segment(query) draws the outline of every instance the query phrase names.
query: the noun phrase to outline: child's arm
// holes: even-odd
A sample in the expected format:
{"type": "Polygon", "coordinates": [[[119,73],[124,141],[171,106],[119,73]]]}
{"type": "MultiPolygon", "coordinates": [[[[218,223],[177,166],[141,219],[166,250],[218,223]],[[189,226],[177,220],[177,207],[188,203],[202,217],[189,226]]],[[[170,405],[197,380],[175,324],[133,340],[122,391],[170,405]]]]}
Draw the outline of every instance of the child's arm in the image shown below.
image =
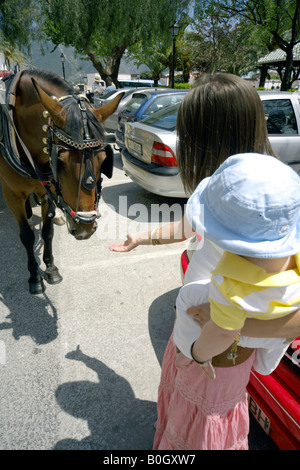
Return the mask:
{"type": "MultiPolygon", "coordinates": [[[[243,336],[259,338],[280,338],[284,337],[289,338],[297,338],[300,334],[300,309],[283,317],[273,319],[269,322],[251,318],[247,318],[240,334],[243,336]]],[[[204,304],[188,308],[186,313],[199,322],[202,328],[210,319],[210,303],[204,303],[204,304]]]]}
{"type": "MultiPolygon", "coordinates": [[[[227,295],[228,286],[225,283],[225,291],[224,288],[224,279],[221,275],[217,278],[213,274],[210,285],[210,297],[211,319],[207,322],[203,328],[200,336],[192,347],[191,355],[197,362],[205,362],[222,353],[230,347],[240,332],[245,320],[246,314],[245,310],[232,303],[230,295],[227,295]]],[[[229,288],[230,293],[232,293],[232,283],[230,283],[229,288]]]]}
{"type": "Polygon", "coordinates": [[[218,326],[211,320],[203,327],[200,337],[196,341],[193,346],[193,356],[197,361],[201,362],[205,362],[211,360],[215,356],[223,352],[230,347],[233,342],[240,332],[240,330],[227,330],[218,326]]]}

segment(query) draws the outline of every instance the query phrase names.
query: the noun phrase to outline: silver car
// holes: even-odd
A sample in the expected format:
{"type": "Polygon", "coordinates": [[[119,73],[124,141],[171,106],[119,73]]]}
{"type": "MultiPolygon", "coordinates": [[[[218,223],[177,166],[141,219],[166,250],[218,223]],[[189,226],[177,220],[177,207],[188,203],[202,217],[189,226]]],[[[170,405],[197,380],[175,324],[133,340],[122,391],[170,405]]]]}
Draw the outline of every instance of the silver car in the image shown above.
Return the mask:
{"type": "MultiPolygon", "coordinates": [[[[178,170],[176,159],[176,131],[175,131],[178,103],[155,113],[141,122],[126,123],[125,132],[125,147],[121,150],[124,172],[138,185],[151,192],[163,196],[181,198],[187,198],[178,170]]],[[[264,106],[270,142],[276,154],[296,170],[300,171],[300,94],[285,92],[260,92],[259,94],[264,106]]]]}
{"type": "Polygon", "coordinates": [[[122,107],[126,105],[126,104],[130,99],[132,95],[136,90],[136,88],[131,89],[119,89],[113,90],[105,95],[103,95],[97,99],[97,107],[101,107],[108,103],[108,102],[116,97],[119,93],[125,92],[125,93],[119,104],[117,109],[105,122],[106,142],[111,143],[115,142],[115,134],[114,134],[118,124],[118,114],[122,107]]]}
{"type": "Polygon", "coordinates": [[[138,122],[143,120],[157,111],[181,101],[189,90],[172,89],[168,88],[148,88],[148,90],[141,91],[139,90],[132,95],[132,97],[127,104],[118,114],[118,127],[115,132],[116,142],[120,149],[125,147],[125,124],[128,122],[138,122]]]}
{"type": "Polygon", "coordinates": [[[111,143],[115,143],[115,132],[118,126],[118,116],[119,112],[123,109],[130,100],[135,92],[140,91],[151,89],[152,90],[154,88],[144,87],[134,88],[124,88],[113,90],[106,95],[102,95],[97,102],[99,107],[103,106],[116,97],[119,93],[125,93],[118,106],[116,110],[110,117],[106,119],[104,124],[106,135],[106,142],[111,143]]]}

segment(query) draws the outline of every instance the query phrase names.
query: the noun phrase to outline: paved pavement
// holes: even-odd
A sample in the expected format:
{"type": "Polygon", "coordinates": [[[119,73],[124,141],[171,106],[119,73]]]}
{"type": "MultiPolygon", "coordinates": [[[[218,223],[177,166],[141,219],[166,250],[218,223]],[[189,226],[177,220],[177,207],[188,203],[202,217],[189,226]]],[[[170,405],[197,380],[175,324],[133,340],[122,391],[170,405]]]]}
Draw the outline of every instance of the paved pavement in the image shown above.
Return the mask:
{"type": "MultiPolygon", "coordinates": [[[[123,240],[128,227],[147,229],[151,205],[165,203],[165,199],[145,192],[129,180],[122,171],[120,155],[116,154],[113,180],[103,179],[102,215],[97,233],[89,240],[77,241],[67,233],[66,226],[55,226],[54,249],[55,261],[63,277],[63,282],[54,286],[48,285],[44,294],[33,296],[28,292],[25,250],[20,243],[15,221],[6,207],[0,191],[0,246],[1,260],[0,283],[0,450],[99,449],[105,450],[126,449],[151,450],[156,416],[156,404],[162,357],[173,326],[173,306],[180,284],[179,257],[186,243],[156,247],[141,247],[128,254],[112,253],[108,248],[114,241],[123,240]],[[141,217],[141,203],[149,209],[141,217]]],[[[270,444],[254,426],[250,436],[251,448],[270,448],[270,444]]],[[[37,239],[36,248],[40,260],[42,256],[42,244],[37,232],[40,225],[40,207],[34,207],[34,221],[37,239]]],[[[167,200],[171,204],[182,206],[182,201],[167,200]]]]}

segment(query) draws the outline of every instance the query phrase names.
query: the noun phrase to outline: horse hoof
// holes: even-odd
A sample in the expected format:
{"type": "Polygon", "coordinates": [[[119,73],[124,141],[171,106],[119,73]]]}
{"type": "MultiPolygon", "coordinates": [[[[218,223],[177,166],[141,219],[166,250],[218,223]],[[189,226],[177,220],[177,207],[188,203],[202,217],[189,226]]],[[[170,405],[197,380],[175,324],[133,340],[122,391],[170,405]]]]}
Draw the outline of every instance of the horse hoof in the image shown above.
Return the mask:
{"type": "Polygon", "coordinates": [[[34,229],[34,224],[33,217],[29,217],[31,218],[27,218],[29,219],[27,220],[29,225],[32,230],[34,229]]]}
{"type": "Polygon", "coordinates": [[[45,271],[45,280],[46,280],[48,284],[53,284],[51,285],[57,284],[61,282],[62,282],[63,278],[60,274],[58,270],[57,271],[49,272],[45,271]]]}
{"type": "Polygon", "coordinates": [[[38,280],[40,281],[29,281],[29,290],[31,294],[35,295],[43,293],[45,290],[45,288],[44,284],[42,280],[38,280]]]}

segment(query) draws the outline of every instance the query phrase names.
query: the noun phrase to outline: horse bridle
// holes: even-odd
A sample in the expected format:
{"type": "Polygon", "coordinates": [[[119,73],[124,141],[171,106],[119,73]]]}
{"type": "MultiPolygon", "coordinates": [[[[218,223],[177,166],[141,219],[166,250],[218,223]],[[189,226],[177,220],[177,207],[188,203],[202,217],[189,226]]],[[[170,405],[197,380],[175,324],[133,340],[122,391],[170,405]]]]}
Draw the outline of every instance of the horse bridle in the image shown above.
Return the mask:
{"type": "Polygon", "coordinates": [[[99,217],[98,205],[101,193],[101,185],[102,179],[101,174],[105,174],[108,178],[112,178],[113,162],[113,152],[110,146],[106,146],[101,140],[91,138],[88,129],[88,123],[86,103],[90,101],[83,95],[68,95],[58,98],[54,96],[51,98],[59,102],[74,98],[77,101],[81,114],[84,132],[84,139],[80,142],[75,142],[71,136],[56,126],[50,117],[48,111],[44,110],[43,113],[44,118],[48,118],[48,125],[44,124],[42,127],[43,131],[48,134],[48,138],[44,136],[43,141],[47,146],[42,150],[50,156],[49,170],[41,171],[19,134],[10,111],[14,106],[14,100],[10,101],[10,95],[15,96],[11,91],[13,81],[8,81],[9,87],[6,93],[5,104],[0,108],[7,119],[4,119],[5,126],[5,145],[1,142],[4,157],[7,163],[18,173],[22,176],[35,179],[39,179],[46,192],[48,203],[48,217],[53,218],[55,214],[55,206],[60,208],[77,223],[89,224],[99,217]],[[64,150],[75,150],[82,151],[81,172],[78,189],[77,198],[77,206],[75,211],[64,201],[59,185],[57,168],[59,152],[64,150]],[[80,188],[81,184],[88,190],[92,190],[96,185],[95,209],[89,212],[83,211],[78,211],[80,188]],[[106,157],[101,165],[99,180],[97,184],[97,179],[92,169],[90,161],[90,152],[94,159],[94,152],[104,150],[106,153],[106,157]],[[20,162],[20,158],[16,147],[11,145],[10,132],[10,128],[14,131],[16,139],[19,143],[31,166],[25,166],[20,162]],[[82,170],[84,161],[86,165],[84,176],[82,178],[82,170]],[[55,142],[54,137],[58,139],[66,145],[58,144],[55,142]],[[51,183],[55,189],[55,196],[51,189],[51,183]]]}
{"type": "MultiPolygon", "coordinates": [[[[90,137],[88,126],[87,110],[86,106],[87,98],[82,95],[68,95],[59,98],[53,97],[57,102],[64,102],[70,99],[76,99],[80,110],[83,125],[84,137],[81,142],[77,142],[68,134],[54,124],[53,120],[49,117],[48,126],[43,127],[44,131],[48,131],[47,148],[50,158],[50,165],[54,181],[52,181],[54,186],[57,199],[53,202],[77,223],[90,224],[96,219],[100,217],[98,207],[101,191],[101,174],[98,185],[96,176],[92,168],[91,157],[94,162],[94,151],[106,150],[103,141],[90,137]],[[64,200],[60,188],[58,178],[58,160],[60,152],[69,150],[82,152],[79,182],[77,196],[77,206],[75,212],[64,200]],[[78,211],[79,198],[81,184],[86,190],[90,191],[96,187],[95,206],[95,210],[87,212],[83,211],[78,211]],[[63,144],[55,142],[55,137],[59,140],[63,144]],[[85,170],[83,176],[83,165],[85,162],[85,170]]],[[[44,116],[49,116],[47,111],[44,116]]]]}

